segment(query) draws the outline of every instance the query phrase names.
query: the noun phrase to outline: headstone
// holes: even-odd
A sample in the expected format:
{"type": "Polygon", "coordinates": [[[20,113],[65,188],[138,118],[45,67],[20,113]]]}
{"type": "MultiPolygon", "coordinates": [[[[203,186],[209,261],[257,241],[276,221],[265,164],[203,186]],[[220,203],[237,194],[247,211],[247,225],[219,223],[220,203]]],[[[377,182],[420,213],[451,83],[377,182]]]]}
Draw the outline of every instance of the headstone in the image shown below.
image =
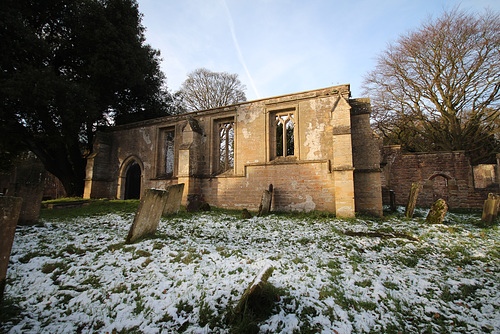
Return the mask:
{"type": "Polygon", "coordinates": [[[3,298],[6,282],[6,277],[9,260],[17,224],[22,206],[23,199],[18,197],[0,197],[0,302],[3,298]]]}
{"type": "Polygon", "coordinates": [[[487,198],[484,203],[482,217],[481,219],[483,222],[491,224],[495,221],[498,215],[500,202],[500,195],[492,194],[494,193],[489,193],[487,198]]]}
{"type": "Polygon", "coordinates": [[[131,243],[146,235],[153,234],[156,230],[165,207],[168,196],[168,192],[163,190],[151,189],[146,189],[142,197],[133,222],[126,239],[126,243],[131,243]]]}
{"type": "Polygon", "coordinates": [[[448,206],[445,201],[445,200],[442,199],[438,199],[432,206],[426,218],[426,221],[431,224],[441,224],[443,221],[446,214],[448,210],[448,206]]]}
{"type": "Polygon", "coordinates": [[[406,207],[405,216],[408,218],[412,218],[416,204],[417,199],[420,186],[419,182],[415,183],[412,183],[408,200],[408,203],[406,207]]]}
{"type": "Polygon", "coordinates": [[[394,190],[389,190],[390,202],[390,208],[391,212],[395,212],[397,210],[396,203],[396,198],[394,190]]]}
{"type": "Polygon", "coordinates": [[[16,178],[14,188],[14,196],[21,197],[23,201],[18,223],[21,225],[28,225],[37,223],[39,218],[44,187],[44,181],[46,172],[42,164],[37,161],[29,161],[22,164],[16,168],[16,178]]]}
{"type": "Polygon", "coordinates": [[[262,287],[264,286],[274,270],[274,267],[269,264],[266,264],[257,275],[249,286],[244,292],[240,300],[234,310],[234,314],[237,315],[241,313],[244,309],[244,307],[247,301],[252,294],[258,294],[262,291],[262,287]]]}
{"type": "Polygon", "coordinates": [[[270,212],[272,201],[273,190],[273,186],[271,183],[268,190],[264,190],[259,207],[258,217],[259,215],[259,217],[270,212]]]}
{"type": "Polygon", "coordinates": [[[166,190],[168,194],[165,206],[163,210],[163,215],[167,216],[168,215],[176,214],[179,212],[184,188],[184,183],[168,186],[166,190]]]}
{"type": "Polygon", "coordinates": [[[248,219],[252,218],[252,216],[249,211],[246,208],[242,210],[242,219],[248,219]]]}
{"type": "Polygon", "coordinates": [[[189,212],[198,212],[203,202],[200,194],[188,194],[187,197],[186,211],[189,212]]]}

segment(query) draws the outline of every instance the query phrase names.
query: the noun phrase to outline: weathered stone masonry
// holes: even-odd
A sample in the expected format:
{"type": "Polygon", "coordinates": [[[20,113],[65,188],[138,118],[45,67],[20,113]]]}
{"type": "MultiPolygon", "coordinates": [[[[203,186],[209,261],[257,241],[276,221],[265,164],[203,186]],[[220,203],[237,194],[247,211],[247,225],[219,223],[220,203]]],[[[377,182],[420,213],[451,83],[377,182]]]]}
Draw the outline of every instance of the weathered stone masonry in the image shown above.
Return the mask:
{"type": "Polygon", "coordinates": [[[443,198],[451,209],[462,208],[471,208],[482,209],[484,201],[490,193],[500,193],[500,153],[497,157],[497,163],[493,164],[472,166],[464,151],[407,153],[402,151],[400,146],[384,146],[382,163],[383,169],[382,180],[384,203],[389,203],[389,190],[395,191],[396,203],[400,205],[406,205],[411,184],[415,182],[420,182],[421,186],[416,206],[423,207],[430,207],[437,199],[443,198]]]}
{"type": "Polygon", "coordinates": [[[334,87],[242,103],[235,105],[146,121],[117,127],[100,132],[94,145],[94,154],[88,158],[85,198],[128,198],[134,191],[134,172],[140,180],[139,192],[147,188],[162,189],[170,184],[185,183],[183,203],[189,194],[199,194],[211,205],[218,207],[257,210],[262,192],[272,183],[274,187],[273,210],[304,211],[318,210],[334,212],[339,216],[353,216],[355,211],[382,215],[381,173],[379,143],[369,126],[370,105],[368,99],[350,99],[349,84],[334,87]]]}

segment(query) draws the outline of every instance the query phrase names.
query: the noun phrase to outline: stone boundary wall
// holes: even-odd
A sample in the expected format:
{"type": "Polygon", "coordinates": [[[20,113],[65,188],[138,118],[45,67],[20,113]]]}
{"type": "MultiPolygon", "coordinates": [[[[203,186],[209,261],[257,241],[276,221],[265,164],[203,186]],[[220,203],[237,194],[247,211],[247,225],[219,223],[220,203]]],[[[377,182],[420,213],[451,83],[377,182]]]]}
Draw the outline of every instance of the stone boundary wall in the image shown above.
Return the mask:
{"type": "MultiPolygon", "coordinates": [[[[382,168],[383,166],[382,180],[383,204],[389,204],[389,189],[395,192],[397,205],[406,205],[411,184],[417,182],[422,184],[416,206],[429,207],[439,198],[445,199],[451,209],[458,208],[468,208],[481,209],[489,193],[500,193],[498,181],[491,183],[485,188],[478,188],[475,184],[473,169],[464,151],[425,153],[403,153],[399,145],[383,147],[382,168]]],[[[499,162],[496,167],[498,173],[499,162]]]]}

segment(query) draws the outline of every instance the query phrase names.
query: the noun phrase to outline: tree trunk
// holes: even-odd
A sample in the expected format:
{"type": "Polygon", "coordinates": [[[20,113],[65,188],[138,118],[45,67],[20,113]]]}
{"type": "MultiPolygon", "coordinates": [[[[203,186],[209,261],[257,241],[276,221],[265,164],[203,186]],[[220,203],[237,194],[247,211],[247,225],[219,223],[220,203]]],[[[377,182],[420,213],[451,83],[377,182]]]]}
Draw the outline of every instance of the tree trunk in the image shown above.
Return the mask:
{"type": "Polygon", "coordinates": [[[86,164],[86,160],[83,156],[79,148],[79,143],[67,145],[63,143],[58,143],[52,142],[48,145],[42,140],[25,140],[29,148],[42,162],[47,171],[51,173],[61,181],[68,197],[82,197],[84,192],[84,184],[86,164]]]}

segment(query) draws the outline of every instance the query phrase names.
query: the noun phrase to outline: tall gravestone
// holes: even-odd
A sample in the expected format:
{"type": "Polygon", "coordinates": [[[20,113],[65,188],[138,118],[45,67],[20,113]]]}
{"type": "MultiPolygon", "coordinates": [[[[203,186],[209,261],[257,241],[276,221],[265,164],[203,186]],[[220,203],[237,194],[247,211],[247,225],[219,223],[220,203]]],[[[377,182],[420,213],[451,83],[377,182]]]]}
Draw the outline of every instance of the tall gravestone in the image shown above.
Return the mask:
{"type": "Polygon", "coordinates": [[[268,189],[264,191],[262,196],[258,214],[259,217],[270,212],[272,202],[273,190],[273,186],[274,185],[270,184],[268,189]]]}
{"type": "Polygon", "coordinates": [[[179,213],[183,192],[184,188],[184,184],[182,183],[180,184],[168,186],[166,190],[168,193],[166,202],[165,206],[163,210],[163,215],[170,215],[179,213]]]}
{"type": "Polygon", "coordinates": [[[133,222],[126,239],[126,243],[131,243],[146,235],[153,234],[157,228],[168,198],[168,191],[152,189],[146,189],[141,199],[133,222]]]}
{"type": "Polygon", "coordinates": [[[481,219],[483,222],[491,224],[495,221],[498,215],[500,202],[500,195],[492,194],[494,193],[489,193],[487,198],[484,203],[482,217],[481,219]]]}
{"type": "Polygon", "coordinates": [[[409,194],[408,203],[406,207],[405,216],[408,218],[412,218],[414,213],[414,210],[416,206],[416,203],[418,196],[420,185],[419,181],[416,183],[412,183],[411,189],[409,194]]]}
{"type": "Polygon", "coordinates": [[[14,196],[23,198],[22,208],[20,214],[18,223],[21,225],[27,225],[37,223],[39,218],[43,195],[44,181],[46,172],[43,166],[39,161],[31,160],[32,161],[27,161],[19,165],[16,169],[16,175],[14,187],[14,196]]]}
{"type": "Polygon", "coordinates": [[[146,189],[142,197],[133,222],[126,239],[126,243],[131,243],[147,235],[155,233],[162,215],[169,215],[178,213],[180,207],[184,186],[184,184],[179,184],[166,187],[166,190],[146,189]]]}
{"type": "Polygon", "coordinates": [[[22,205],[23,199],[18,197],[0,197],[0,301],[2,300],[5,288],[7,270],[16,228],[22,205]]]}

